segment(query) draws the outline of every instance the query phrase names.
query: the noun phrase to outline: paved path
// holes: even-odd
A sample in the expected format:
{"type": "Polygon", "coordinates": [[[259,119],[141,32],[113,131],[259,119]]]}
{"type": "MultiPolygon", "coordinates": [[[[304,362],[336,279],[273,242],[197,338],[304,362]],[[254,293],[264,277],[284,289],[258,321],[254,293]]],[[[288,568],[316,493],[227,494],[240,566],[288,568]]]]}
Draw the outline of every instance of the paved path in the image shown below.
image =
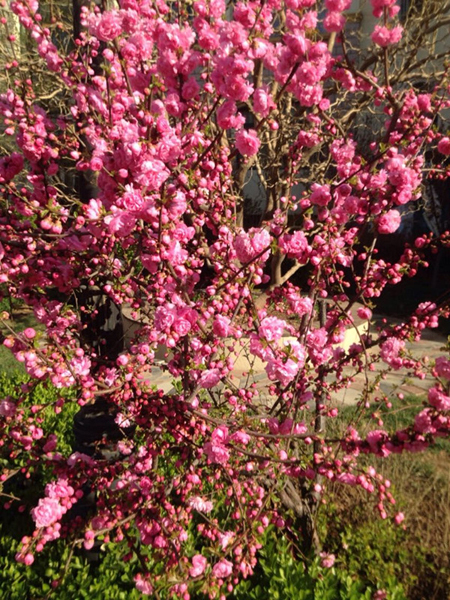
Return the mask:
{"type": "MultiPolygon", "coordinates": [[[[408,373],[406,369],[388,372],[380,384],[381,392],[388,394],[402,392],[405,396],[409,394],[424,395],[433,383],[434,379],[428,375],[422,380],[408,373]]],[[[268,395],[267,389],[270,384],[262,363],[258,359],[254,362],[252,375],[247,375],[250,365],[244,357],[240,356],[236,363],[231,380],[239,388],[248,387],[249,384],[254,383],[262,398],[267,398],[267,402],[273,402],[273,397],[268,395]]],[[[407,347],[411,349],[415,358],[422,358],[426,355],[432,360],[445,353],[442,349],[447,343],[447,337],[439,334],[432,330],[426,330],[420,342],[407,343],[407,347]]],[[[349,388],[343,389],[335,394],[336,403],[353,404],[360,400],[365,382],[365,376],[361,373],[356,375],[349,388]]],[[[154,367],[148,379],[151,383],[167,393],[173,389],[171,376],[160,367],[154,367]]],[[[368,375],[371,379],[387,365],[381,363],[376,366],[376,370],[368,375]]],[[[347,374],[353,373],[348,367],[347,374]]],[[[395,320],[389,319],[390,324],[395,320]]]]}

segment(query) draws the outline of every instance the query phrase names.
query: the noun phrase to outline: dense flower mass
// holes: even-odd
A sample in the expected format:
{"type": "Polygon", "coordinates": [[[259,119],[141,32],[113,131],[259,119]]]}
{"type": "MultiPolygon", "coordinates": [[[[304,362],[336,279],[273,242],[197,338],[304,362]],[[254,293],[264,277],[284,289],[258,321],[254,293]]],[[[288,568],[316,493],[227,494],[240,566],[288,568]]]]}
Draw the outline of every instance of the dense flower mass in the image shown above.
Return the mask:
{"type": "MultiPolygon", "coordinates": [[[[169,1],[119,0],[115,5],[86,3],[74,17],[80,33],[71,45],[62,23],[47,22],[36,0],[16,0],[10,5],[34,45],[52,90],[42,95],[37,79],[22,79],[23,70],[15,59],[5,65],[11,87],[0,94],[0,113],[8,154],[0,159],[0,297],[20,300],[36,323],[18,332],[4,312],[5,343],[31,378],[15,395],[0,398],[0,456],[7,472],[39,473],[46,467],[39,501],[29,507],[36,531],[23,539],[17,559],[27,565],[51,541],[62,537],[89,550],[99,541],[114,540],[139,549],[139,561],[132,561],[135,586],[142,594],[189,599],[192,592],[222,599],[255,570],[262,538],[269,526],[285,527],[300,548],[312,548],[305,520],[313,518],[330,481],[359,487],[378,496],[378,512],[400,524],[402,512],[393,516],[385,478],[359,456],[417,451],[450,432],[449,360],[443,355],[433,363],[414,355],[409,346],[450,312],[446,302],[420,301],[404,323],[390,327],[375,317],[376,301],[386,288],[416,275],[450,239],[444,230],[405,240],[413,212],[427,212],[424,173],[441,179],[449,175],[450,140],[444,122],[450,105],[448,72],[439,68],[421,92],[401,66],[401,52],[409,33],[399,25],[395,0],[370,0],[376,22],[364,61],[354,59],[349,0],[244,0],[230,4],[222,0],[169,1]],[[435,377],[425,404],[402,431],[385,431],[372,405],[390,405],[383,377],[389,369],[409,377],[435,377]],[[55,431],[44,430],[42,411],[60,414],[68,402],[78,402],[73,449],[62,451],[55,431]],[[351,425],[329,435],[326,423],[339,415],[338,394],[350,387],[360,372],[364,380],[351,425]],[[46,407],[25,402],[37,383],[57,390],[58,400],[46,407]],[[389,256],[384,246],[387,239],[402,246],[389,256]]],[[[319,554],[323,566],[331,569],[337,557],[324,551],[319,554]]]]}

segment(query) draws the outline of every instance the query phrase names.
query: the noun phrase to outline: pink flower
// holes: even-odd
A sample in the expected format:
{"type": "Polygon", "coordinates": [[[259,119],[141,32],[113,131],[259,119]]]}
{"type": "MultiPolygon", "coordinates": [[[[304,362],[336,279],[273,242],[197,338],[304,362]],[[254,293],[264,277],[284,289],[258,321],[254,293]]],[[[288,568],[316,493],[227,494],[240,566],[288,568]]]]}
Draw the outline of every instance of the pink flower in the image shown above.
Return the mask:
{"type": "Polygon", "coordinates": [[[290,383],[294,378],[298,372],[300,367],[299,363],[291,359],[284,362],[280,359],[269,359],[266,369],[267,374],[270,380],[279,380],[282,385],[284,386],[290,383]]]}
{"type": "Polygon", "coordinates": [[[246,433],[243,431],[235,431],[237,432],[233,433],[230,439],[234,442],[240,443],[244,445],[247,445],[250,440],[250,436],[246,433]]]}
{"type": "Polygon", "coordinates": [[[70,497],[74,495],[74,491],[73,487],[69,485],[67,479],[59,479],[55,482],[52,482],[46,485],[45,491],[46,495],[50,498],[65,498],[70,497]]]}
{"type": "Polygon", "coordinates": [[[405,345],[404,341],[399,340],[395,338],[390,338],[381,344],[380,349],[380,358],[391,367],[396,370],[402,366],[403,362],[402,358],[398,354],[403,350],[405,345]]]}
{"type": "Polygon", "coordinates": [[[230,331],[231,320],[227,317],[221,315],[217,315],[213,323],[213,331],[216,336],[221,337],[226,337],[229,335],[230,331]]]}
{"type": "Polygon", "coordinates": [[[376,25],[374,31],[371,36],[372,41],[378,45],[384,48],[397,43],[401,40],[402,36],[403,28],[399,25],[391,29],[384,26],[376,25]]]}
{"type": "Polygon", "coordinates": [[[206,558],[199,554],[192,557],[192,566],[189,570],[189,575],[193,578],[201,576],[204,572],[207,566],[207,562],[206,558]]]}
{"type": "Polygon", "coordinates": [[[212,570],[213,576],[218,579],[224,579],[231,575],[233,566],[232,563],[225,559],[222,560],[215,564],[212,570]]]}
{"type": "Polygon", "coordinates": [[[332,355],[332,348],[329,347],[328,336],[327,332],[325,328],[311,330],[307,335],[307,346],[309,355],[314,365],[319,365],[328,361],[332,355]]]}
{"type": "Polygon", "coordinates": [[[15,415],[17,408],[15,404],[10,400],[6,398],[0,402],[0,416],[9,417],[11,417],[15,415]]]}
{"type": "Polygon", "coordinates": [[[229,450],[225,446],[228,440],[228,429],[225,427],[218,427],[212,432],[211,441],[206,443],[204,447],[204,450],[208,458],[212,463],[225,464],[229,461],[229,450]]]}
{"type": "Polygon", "coordinates": [[[28,339],[30,340],[34,338],[36,336],[36,332],[33,328],[29,327],[30,328],[26,328],[23,332],[23,335],[28,339]]]}
{"type": "Polygon", "coordinates": [[[261,115],[266,118],[270,113],[276,106],[275,102],[273,100],[271,95],[266,86],[256,90],[253,95],[253,102],[254,110],[261,115]]]}
{"type": "Polygon", "coordinates": [[[123,211],[117,211],[114,215],[110,215],[105,218],[105,222],[108,226],[109,234],[116,234],[117,237],[125,237],[129,235],[133,230],[136,224],[136,217],[132,213],[123,211]]]}
{"type": "Polygon", "coordinates": [[[281,339],[284,329],[287,325],[285,321],[280,319],[276,317],[267,317],[262,320],[258,330],[259,336],[265,339],[270,342],[277,341],[281,339]]]}
{"type": "Polygon", "coordinates": [[[438,143],[438,147],[437,147],[439,152],[444,155],[450,155],[450,138],[448,137],[444,137],[440,139],[438,143]]]}
{"type": "Polygon", "coordinates": [[[383,430],[373,430],[368,433],[366,440],[369,446],[371,452],[378,456],[387,456],[390,452],[385,445],[388,440],[388,434],[383,430]]]}
{"type": "Polygon", "coordinates": [[[177,317],[173,324],[173,331],[180,337],[182,337],[188,334],[192,327],[191,322],[187,319],[183,317],[177,317]]]}
{"type": "Polygon", "coordinates": [[[136,587],[136,589],[140,592],[145,595],[151,595],[153,592],[153,587],[147,577],[143,577],[141,574],[137,574],[134,579],[136,587]]]}
{"type": "Polygon", "coordinates": [[[242,155],[247,156],[251,156],[255,155],[258,151],[261,144],[256,131],[252,129],[248,130],[243,130],[239,131],[236,135],[236,148],[242,155]]]}
{"type": "Polygon", "coordinates": [[[155,312],[155,329],[160,332],[167,331],[170,329],[175,320],[177,313],[175,307],[172,305],[167,305],[158,307],[155,312]]]}
{"type": "Polygon", "coordinates": [[[288,257],[297,259],[301,262],[306,262],[311,251],[311,247],[309,246],[308,241],[304,233],[299,230],[290,235],[284,235],[280,237],[279,244],[282,251],[288,255],[288,257]]]}
{"type": "Polygon", "coordinates": [[[237,114],[237,107],[235,102],[231,100],[227,100],[218,108],[217,113],[217,122],[219,126],[224,129],[240,129],[245,122],[245,118],[241,114],[237,114]]]}
{"type": "Polygon", "coordinates": [[[86,376],[90,374],[91,362],[89,358],[84,356],[79,357],[75,357],[69,362],[71,370],[75,375],[86,376]]]}
{"type": "Polygon", "coordinates": [[[198,496],[194,496],[196,497],[191,497],[189,501],[189,505],[197,511],[200,512],[204,513],[208,513],[212,511],[213,507],[213,503],[198,496]]]}
{"type": "Polygon", "coordinates": [[[336,559],[334,554],[329,554],[325,552],[321,552],[320,554],[321,560],[321,566],[324,568],[331,568],[334,564],[336,559]]]}
{"type": "Polygon", "coordinates": [[[150,158],[141,163],[141,174],[136,177],[136,181],[140,184],[146,187],[148,191],[153,191],[158,190],[163,183],[167,180],[170,175],[170,173],[161,160],[150,158]]]}
{"type": "Polygon", "coordinates": [[[397,525],[401,524],[404,520],[405,518],[404,513],[400,512],[395,515],[394,520],[397,525]]]}
{"type": "Polygon", "coordinates": [[[397,210],[393,209],[388,211],[383,215],[379,217],[377,225],[378,231],[381,234],[390,234],[395,232],[399,227],[401,223],[401,215],[397,210]]]}
{"type": "Polygon", "coordinates": [[[103,13],[99,19],[95,28],[92,28],[91,34],[92,32],[99,39],[106,42],[114,39],[120,35],[122,31],[121,17],[118,11],[109,11],[103,13]]]}
{"type": "Polygon", "coordinates": [[[321,185],[314,183],[311,187],[313,191],[310,197],[311,202],[319,206],[326,206],[331,200],[330,188],[329,184],[321,185]]]}
{"type": "Polygon", "coordinates": [[[224,465],[228,462],[230,454],[228,449],[224,446],[220,444],[215,444],[211,442],[207,442],[204,447],[204,450],[210,462],[224,465]]]}
{"type": "MultiPolygon", "coordinates": [[[[373,11],[373,15],[378,18],[382,16],[384,7],[385,8],[387,8],[391,11],[394,7],[397,1],[398,0],[370,0],[372,5],[373,11]]],[[[389,16],[393,16],[392,14],[389,16]]]]}
{"type": "Polygon", "coordinates": [[[205,389],[209,389],[217,385],[221,378],[221,374],[219,369],[215,368],[214,369],[210,369],[203,372],[199,380],[199,385],[205,389]]]}
{"type": "Polygon", "coordinates": [[[47,527],[58,521],[66,511],[60,504],[57,498],[46,498],[48,497],[39,499],[38,506],[32,509],[31,514],[37,528],[47,527]]]}
{"type": "Polygon", "coordinates": [[[175,195],[171,198],[167,206],[168,213],[172,219],[176,219],[184,214],[187,208],[186,196],[182,191],[177,191],[175,195]]]}
{"type": "Polygon", "coordinates": [[[450,410],[450,397],[445,394],[445,393],[436,387],[432,387],[428,392],[428,401],[430,405],[437,409],[446,411],[450,410]]]}
{"type": "Polygon", "coordinates": [[[414,429],[419,433],[434,433],[435,431],[430,414],[430,409],[425,409],[415,416],[414,429]]]}
{"type": "Polygon", "coordinates": [[[325,0],[325,5],[328,10],[333,11],[339,11],[341,12],[345,10],[349,9],[352,3],[352,0],[325,0]]]}
{"type": "Polygon", "coordinates": [[[234,537],[234,533],[230,531],[223,532],[225,533],[219,532],[218,535],[218,539],[222,549],[225,549],[229,544],[234,537]]]}
{"type": "Polygon", "coordinates": [[[260,255],[260,260],[266,261],[270,253],[270,246],[271,238],[269,232],[264,229],[252,228],[247,232],[241,232],[235,239],[233,244],[237,257],[243,265],[250,262],[260,255]],[[267,250],[266,253],[262,251],[267,250]]]}
{"type": "Polygon", "coordinates": [[[23,156],[17,153],[13,153],[6,157],[5,157],[0,160],[0,181],[9,181],[13,179],[23,168],[24,162],[23,156]]]}
{"type": "Polygon", "coordinates": [[[326,31],[331,32],[338,32],[342,31],[346,21],[345,17],[339,12],[331,11],[326,16],[323,22],[323,25],[326,31]]]}
{"type": "Polygon", "coordinates": [[[450,361],[444,357],[443,356],[436,358],[435,365],[435,370],[438,376],[450,380],[450,361]]]}
{"type": "Polygon", "coordinates": [[[358,317],[365,320],[370,320],[372,317],[372,312],[369,308],[365,307],[360,307],[359,309],[358,307],[357,313],[358,317]]]}

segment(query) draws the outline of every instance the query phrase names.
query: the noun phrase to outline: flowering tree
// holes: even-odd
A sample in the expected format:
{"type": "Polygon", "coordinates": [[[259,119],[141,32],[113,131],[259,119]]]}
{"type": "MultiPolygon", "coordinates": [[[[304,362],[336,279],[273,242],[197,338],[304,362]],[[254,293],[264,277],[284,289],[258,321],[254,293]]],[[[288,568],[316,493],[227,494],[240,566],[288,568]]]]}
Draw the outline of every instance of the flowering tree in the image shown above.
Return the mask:
{"type": "Polygon", "coordinates": [[[97,538],[127,541],[141,562],[135,585],[145,594],[166,592],[188,600],[191,588],[222,595],[254,570],[262,534],[271,522],[290,531],[305,549],[321,550],[314,517],[328,481],[362,487],[377,496],[380,515],[402,521],[402,515],[393,513],[389,484],[363,456],[418,451],[450,431],[450,362],[443,356],[431,366],[412,357],[405,342],[419,340],[425,327],[435,327],[448,306],[425,302],[400,326],[370,326],[373,304],[386,285],[396,285],[426,265],[425,252],[449,241],[422,235],[391,263],[377,257],[379,244],[400,228],[403,214],[418,207],[423,176],[447,177],[450,145],[441,117],[450,106],[448,71],[435,55],[434,76],[420,92],[415,87],[428,46],[415,44],[419,26],[430,37],[438,30],[430,14],[404,34],[394,0],[370,0],[376,22],[366,56],[355,54],[356,34],[346,35],[346,12],[351,0],[247,0],[227,6],[223,0],[170,1],[128,0],[81,7],[74,48],[63,53],[58,46],[58,20],[45,26],[36,0],[17,0],[10,5],[31,37],[55,87],[69,99],[59,107],[36,101],[33,77],[22,77],[18,60],[7,63],[11,86],[0,98],[5,133],[17,147],[0,161],[0,279],[3,291],[28,305],[45,331],[11,329],[4,341],[31,376],[20,401],[0,399],[4,480],[22,459],[28,470],[42,465],[53,474],[32,514],[36,532],[25,539],[18,560],[31,565],[35,553],[60,536],[74,539],[90,549],[97,538]],[[96,410],[114,419],[113,427],[67,457],[59,451],[57,437],[42,428],[42,406],[27,406],[25,397],[37,382],[47,382],[62,391],[55,412],[67,401],[66,387],[75,392],[83,417],[96,410]],[[371,417],[373,402],[390,402],[371,373],[377,369],[403,369],[422,378],[428,369],[437,378],[426,403],[409,427],[389,433],[371,417]],[[367,382],[344,435],[327,434],[327,422],[337,418],[336,394],[363,371],[367,382]],[[258,222],[245,230],[245,188],[251,177],[263,186],[266,202],[258,222]],[[123,315],[128,310],[140,325],[132,340],[123,344],[123,315]],[[166,393],[155,384],[158,368],[172,377],[173,389],[166,393]],[[354,343],[342,345],[348,331],[356,331],[354,343]],[[358,429],[367,415],[370,428],[358,429]],[[356,319],[367,325],[357,330],[356,319]]]}

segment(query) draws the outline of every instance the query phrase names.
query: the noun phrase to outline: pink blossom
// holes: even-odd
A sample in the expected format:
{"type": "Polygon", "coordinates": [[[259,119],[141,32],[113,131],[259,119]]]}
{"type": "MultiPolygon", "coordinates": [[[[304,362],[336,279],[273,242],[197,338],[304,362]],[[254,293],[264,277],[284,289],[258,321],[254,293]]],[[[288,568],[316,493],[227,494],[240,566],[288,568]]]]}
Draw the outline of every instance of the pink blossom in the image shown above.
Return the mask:
{"type": "Polygon", "coordinates": [[[192,323],[187,319],[182,316],[177,316],[173,324],[172,328],[175,333],[180,337],[186,336],[190,332],[192,327],[192,323]]]}
{"type": "Polygon", "coordinates": [[[290,258],[294,258],[302,262],[306,262],[311,252],[311,248],[305,235],[302,231],[298,230],[291,234],[286,234],[280,237],[279,242],[280,247],[284,253],[286,253],[290,258]]]}
{"type": "Polygon", "coordinates": [[[161,256],[164,260],[168,260],[173,266],[177,265],[181,265],[187,260],[188,256],[188,252],[186,251],[178,240],[172,240],[167,247],[163,248],[161,252],[161,256]]]}
{"type": "Polygon", "coordinates": [[[390,234],[395,232],[399,227],[401,223],[401,214],[397,210],[393,209],[388,211],[384,214],[379,217],[378,221],[377,226],[379,233],[384,234],[390,234]]]}
{"type": "Polygon", "coordinates": [[[438,145],[437,147],[439,152],[444,155],[449,156],[450,154],[450,138],[448,137],[444,137],[439,140],[438,145]]]}
{"type": "Polygon", "coordinates": [[[276,106],[269,91],[266,86],[257,89],[253,95],[253,102],[254,110],[261,115],[266,118],[270,113],[276,106]]]}
{"type": "Polygon", "coordinates": [[[247,445],[250,440],[250,436],[246,433],[243,431],[236,431],[231,435],[230,440],[234,442],[240,443],[244,445],[247,445]]]}
{"type": "Polygon", "coordinates": [[[106,42],[114,39],[120,35],[122,31],[121,17],[119,11],[109,11],[102,13],[95,27],[91,27],[91,32],[99,39],[106,42]]]}
{"type": "Polygon", "coordinates": [[[136,589],[140,592],[145,595],[151,595],[153,592],[153,587],[148,578],[149,577],[144,577],[140,574],[137,574],[134,579],[136,587],[136,589]]]}
{"type": "Polygon", "coordinates": [[[125,237],[129,235],[133,230],[136,224],[136,217],[132,213],[123,211],[117,211],[113,216],[109,215],[110,216],[105,217],[105,222],[108,226],[109,232],[112,234],[116,234],[117,237],[125,237]]]}
{"type": "Polygon", "coordinates": [[[304,422],[296,423],[290,418],[288,418],[279,424],[278,428],[278,432],[282,435],[290,435],[288,434],[300,435],[304,434],[308,431],[304,422]]]}
{"type": "Polygon", "coordinates": [[[330,186],[327,184],[321,185],[314,183],[311,187],[313,191],[310,197],[311,202],[319,206],[325,206],[331,201],[330,186]]]}
{"type": "Polygon", "coordinates": [[[270,244],[271,238],[269,232],[264,229],[252,228],[247,232],[241,232],[234,240],[233,244],[237,257],[243,265],[250,262],[259,256],[260,260],[264,261],[268,258],[270,251],[270,244]]]}
{"type": "Polygon", "coordinates": [[[450,397],[437,387],[432,387],[428,392],[428,401],[430,405],[437,409],[446,411],[450,410],[450,397]]]}
{"type": "Polygon", "coordinates": [[[442,356],[437,358],[436,359],[434,368],[438,376],[438,377],[442,377],[448,380],[450,380],[450,361],[446,358],[442,356]]]}
{"type": "Polygon", "coordinates": [[[386,363],[394,369],[397,370],[402,366],[403,362],[402,358],[399,356],[400,352],[404,349],[405,343],[404,341],[394,338],[390,338],[381,344],[380,349],[380,358],[386,363]]]}
{"type": "Polygon", "coordinates": [[[220,532],[218,534],[218,539],[222,549],[225,549],[233,539],[235,535],[233,532],[229,531],[225,531],[224,533],[220,532]]]}
{"type": "Polygon", "coordinates": [[[378,18],[382,16],[384,7],[385,8],[392,9],[396,3],[398,1],[396,0],[370,0],[372,5],[373,11],[373,15],[378,18]]]}
{"type": "Polygon", "coordinates": [[[1,159],[0,160],[0,181],[7,182],[12,180],[23,168],[24,164],[24,160],[22,155],[15,152],[1,159]]]}
{"type": "Polygon", "coordinates": [[[329,554],[325,552],[320,552],[321,562],[321,566],[324,568],[330,568],[334,565],[336,558],[334,554],[329,554]]]}
{"type": "Polygon", "coordinates": [[[430,413],[430,409],[425,409],[415,416],[414,429],[419,433],[435,433],[435,429],[433,425],[430,413]]]}
{"type": "Polygon", "coordinates": [[[177,191],[175,195],[171,198],[167,206],[168,213],[173,220],[181,216],[186,212],[187,206],[186,195],[181,191],[177,191]]]}
{"type": "Polygon", "coordinates": [[[102,207],[101,203],[97,200],[93,199],[91,199],[85,209],[86,216],[89,220],[96,221],[100,218],[102,207]]]}
{"type": "Polygon", "coordinates": [[[215,564],[212,570],[213,576],[218,579],[224,579],[231,575],[233,566],[231,562],[223,558],[222,560],[215,564]]]}
{"type": "Polygon", "coordinates": [[[219,126],[224,129],[240,129],[245,122],[245,118],[241,114],[237,114],[237,107],[235,102],[231,100],[227,100],[218,108],[217,113],[217,122],[219,126]]]}
{"type": "Polygon", "coordinates": [[[359,318],[366,320],[370,320],[372,317],[372,311],[367,307],[359,307],[357,310],[357,314],[359,318]]]}
{"type": "Polygon", "coordinates": [[[215,335],[219,337],[227,337],[230,333],[231,320],[227,317],[222,315],[217,315],[213,323],[213,330],[215,335]]]}
{"type": "Polygon", "coordinates": [[[405,517],[404,513],[400,512],[395,515],[394,520],[397,525],[399,525],[404,521],[405,517]]]}
{"type": "Polygon", "coordinates": [[[281,339],[284,329],[287,325],[285,321],[280,319],[276,317],[267,317],[262,320],[260,325],[258,329],[259,336],[270,342],[277,341],[281,339]]]}
{"type": "Polygon", "coordinates": [[[212,511],[213,507],[213,503],[198,496],[194,497],[189,498],[189,505],[197,511],[200,512],[205,513],[209,513],[212,511]]]}
{"type": "Polygon", "coordinates": [[[28,339],[30,340],[34,338],[36,336],[36,332],[33,328],[29,327],[30,328],[26,328],[23,332],[23,335],[28,339]]]}
{"type": "Polygon", "coordinates": [[[307,348],[310,357],[314,365],[322,364],[330,360],[332,353],[332,348],[330,348],[328,340],[328,335],[325,328],[320,328],[318,329],[314,329],[309,332],[307,336],[307,348]]]}
{"type": "Polygon", "coordinates": [[[288,294],[287,297],[292,310],[300,316],[306,315],[311,313],[313,309],[313,302],[310,298],[306,297],[301,297],[296,294],[288,294]]]}
{"type": "Polygon", "coordinates": [[[331,32],[338,32],[342,31],[346,21],[345,17],[340,12],[332,11],[328,12],[323,22],[323,25],[326,31],[331,32]]]}
{"type": "Polygon", "coordinates": [[[17,407],[16,407],[15,403],[10,400],[10,399],[7,398],[1,401],[0,402],[0,415],[6,417],[12,417],[15,415],[17,407]]]}
{"type": "Polygon", "coordinates": [[[228,463],[230,452],[225,446],[228,441],[228,431],[226,427],[218,427],[213,432],[211,436],[211,441],[206,443],[204,447],[204,450],[208,458],[212,463],[224,464],[228,463]]]}
{"type": "Polygon", "coordinates": [[[84,356],[77,357],[72,358],[69,364],[72,371],[75,375],[86,376],[90,374],[91,362],[89,358],[84,356]]]}
{"type": "Polygon", "coordinates": [[[391,29],[380,25],[376,25],[374,31],[371,36],[373,42],[380,46],[384,48],[397,43],[401,40],[402,36],[403,29],[399,24],[391,29]]]}
{"type": "Polygon", "coordinates": [[[226,447],[221,444],[215,444],[211,442],[207,442],[204,447],[204,450],[209,460],[214,463],[225,465],[228,461],[230,456],[230,452],[226,447]]]}
{"type": "Polygon", "coordinates": [[[207,559],[201,555],[197,554],[192,557],[192,566],[189,570],[190,577],[195,578],[201,576],[204,572],[207,566],[207,559]]]}
{"type": "Polygon", "coordinates": [[[204,388],[209,389],[217,385],[221,379],[222,376],[219,369],[215,368],[214,369],[210,369],[203,372],[199,380],[199,385],[204,388]]]}
{"type": "Polygon", "coordinates": [[[136,181],[140,184],[146,187],[148,191],[153,191],[158,190],[161,186],[169,177],[170,173],[161,160],[149,158],[142,163],[140,168],[141,172],[136,178],[136,181]]]}
{"type": "Polygon", "coordinates": [[[31,514],[37,528],[48,527],[61,519],[66,510],[65,508],[61,506],[57,498],[50,498],[46,497],[39,500],[38,506],[32,509],[31,514]]]}
{"type": "Polygon", "coordinates": [[[386,431],[380,430],[373,430],[368,433],[366,439],[372,453],[381,456],[387,456],[389,453],[385,446],[386,441],[388,441],[388,436],[386,431]]]}
{"type": "Polygon", "coordinates": [[[300,365],[298,362],[291,359],[284,361],[281,359],[269,359],[266,369],[267,374],[270,380],[279,380],[282,385],[284,386],[291,382],[299,371],[300,365]]]}
{"type": "Polygon", "coordinates": [[[67,479],[60,478],[56,482],[52,482],[46,485],[45,491],[46,495],[50,498],[66,498],[70,497],[74,495],[74,491],[73,487],[69,485],[67,479]]]}
{"type": "Polygon", "coordinates": [[[241,130],[236,133],[236,147],[241,154],[245,156],[251,156],[255,155],[258,151],[261,144],[256,131],[252,129],[248,130],[241,130]]]}
{"type": "Polygon", "coordinates": [[[352,1],[353,0],[325,0],[325,5],[328,10],[333,11],[339,11],[341,12],[347,10],[351,7],[352,1]]]}

